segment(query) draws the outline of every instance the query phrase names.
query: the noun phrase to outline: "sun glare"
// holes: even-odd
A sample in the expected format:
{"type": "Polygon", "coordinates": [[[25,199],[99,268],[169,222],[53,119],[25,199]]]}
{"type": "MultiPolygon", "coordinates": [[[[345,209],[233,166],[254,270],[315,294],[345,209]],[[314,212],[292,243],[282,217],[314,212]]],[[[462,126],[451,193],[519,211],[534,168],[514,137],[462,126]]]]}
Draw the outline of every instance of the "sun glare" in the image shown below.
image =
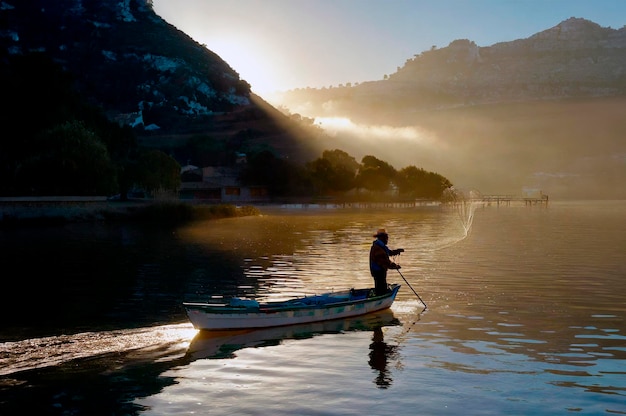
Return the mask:
{"type": "Polygon", "coordinates": [[[263,96],[278,90],[275,78],[275,74],[267,70],[267,65],[263,65],[265,61],[271,58],[264,50],[248,40],[242,40],[229,36],[223,38],[210,40],[205,43],[208,49],[214,52],[230,65],[235,71],[239,73],[240,78],[248,82],[251,86],[251,90],[257,94],[263,96]]]}

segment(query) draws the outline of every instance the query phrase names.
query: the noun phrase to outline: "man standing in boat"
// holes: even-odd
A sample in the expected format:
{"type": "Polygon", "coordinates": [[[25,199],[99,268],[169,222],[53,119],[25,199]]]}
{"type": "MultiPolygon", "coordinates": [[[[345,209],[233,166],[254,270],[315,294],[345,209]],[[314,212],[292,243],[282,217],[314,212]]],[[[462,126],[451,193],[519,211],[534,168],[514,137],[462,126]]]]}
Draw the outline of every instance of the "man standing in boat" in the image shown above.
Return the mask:
{"type": "Polygon", "coordinates": [[[372,236],[376,238],[373,243],[371,248],[369,257],[370,263],[370,271],[375,283],[375,291],[376,295],[381,295],[387,293],[388,289],[386,277],[388,269],[401,269],[400,265],[395,263],[390,260],[390,256],[394,256],[404,252],[404,249],[398,249],[392,250],[387,247],[388,239],[388,235],[385,229],[381,228],[372,236]]]}

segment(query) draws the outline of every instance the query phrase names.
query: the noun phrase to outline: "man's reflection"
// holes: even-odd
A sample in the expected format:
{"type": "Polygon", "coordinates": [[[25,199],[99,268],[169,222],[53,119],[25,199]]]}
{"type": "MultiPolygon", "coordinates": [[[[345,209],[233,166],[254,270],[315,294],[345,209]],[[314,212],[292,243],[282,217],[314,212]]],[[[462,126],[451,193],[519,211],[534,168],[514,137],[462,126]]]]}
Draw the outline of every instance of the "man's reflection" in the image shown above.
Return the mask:
{"type": "Polygon", "coordinates": [[[378,371],[379,373],[375,379],[378,388],[385,389],[392,385],[391,373],[387,368],[389,359],[393,359],[397,354],[397,346],[393,346],[387,345],[384,341],[384,337],[382,327],[376,327],[373,331],[372,342],[370,345],[369,361],[368,362],[371,368],[378,371]]]}

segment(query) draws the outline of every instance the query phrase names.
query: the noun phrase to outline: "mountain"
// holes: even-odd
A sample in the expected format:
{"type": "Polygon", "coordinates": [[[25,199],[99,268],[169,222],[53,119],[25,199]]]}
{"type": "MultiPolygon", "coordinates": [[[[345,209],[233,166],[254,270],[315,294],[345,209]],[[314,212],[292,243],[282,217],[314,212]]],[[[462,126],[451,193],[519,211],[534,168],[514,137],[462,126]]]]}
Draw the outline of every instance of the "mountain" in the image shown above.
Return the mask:
{"type": "Polygon", "coordinates": [[[551,28],[526,38],[482,47],[467,39],[455,40],[446,47],[418,53],[385,79],[346,86],[319,89],[307,88],[285,92],[280,99],[280,104],[299,114],[314,118],[331,134],[334,145],[358,158],[371,153],[399,167],[414,165],[443,174],[458,187],[476,189],[484,193],[520,194],[525,189],[541,190],[556,198],[612,199],[626,198],[626,101],[626,29],[604,28],[586,19],[570,18],[551,28]]]}
{"type": "Polygon", "coordinates": [[[500,43],[487,47],[480,47],[468,40],[456,40],[445,49],[427,51],[409,61],[388,79],[397,84],[411,84],[412,88],[455,97],[454,104],[495,102],[519,100],[590,96],[622,95],[626,92],[626,29],[617,30],[603,27],[584,19],[570,18],[556,26],[525,39],[500,43]]]}
{"type": "Polygon", "coordinates": [[[250,91],[250,85],[227,63],[214,53],[156,15],[149,0],[1,0],[0,5],[0,50],[4,51],[0,56],[2,65],[9,65],[14,57],[32,54],[44,54],[73,76],[73,87],[91,103],[103,109],[110,119],[133,127],[142,145],[159,147],[179,147],[191,136],[202,135],[226,142],[235,142],[241,151],[262,148],[272,148],[283,157],[308,160],[313,156],[296,124],[250,91]]]}
{"type": "Polygon", "coordinates": [[[551,28],[527,38],[480,47],[468,39],[455,40],[446,47],[439,49],[434,48],[416,55],[383,80],[366,82],[356,85],[317,89],[311,88],[293,90],[284,93],[279,101],[291,108],[301,108],[303,103],[313,107],[317,115],[323,114],[324,108],[332,108],[333,116],[344,113],[352,115],[372,109],[385,117],[394,113],[492,103],[546,100],[580,97],[622,96],[626,94],[626,27],[618,30],[603,27],[582,18],[570,18],[551,28]],[[333,106],[325,105],[332,100],[333,106]]]}

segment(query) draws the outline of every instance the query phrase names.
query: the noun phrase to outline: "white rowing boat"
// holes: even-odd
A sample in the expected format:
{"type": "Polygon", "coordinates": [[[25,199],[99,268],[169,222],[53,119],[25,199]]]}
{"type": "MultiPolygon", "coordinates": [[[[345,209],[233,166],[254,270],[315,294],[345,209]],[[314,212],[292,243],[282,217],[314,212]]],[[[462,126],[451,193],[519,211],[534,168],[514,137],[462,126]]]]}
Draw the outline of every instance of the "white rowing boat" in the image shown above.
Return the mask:
{"type": "Polygon", "coordinates": [[[360,289],[352,289],[309,296],[277,302],[269,302],[261,303],[254,300],[248,300],[235,298],[226,303],[206,303],[184,302],[183,305],[194,328],[201,330],[215,330],[257,328],[263,328],[308,323],[353,317],[387,309],[392,305],[401,285],[394,284],[389,286],[389,292],[382,295],[375,295],[372,288],[360,289]]]}
{"type": "Polygon", "coordinates": [[[357,331],[372,331],[383,327],[401,325],[400,321],[395,316],[390,308],[377,312],[350,318],[266,328],[227,330],[199,331],[190,343],[187,353],[187,357],[192,360],[210,358],[231,358],[237,350],[280,344],[283,340],[294,339],[300,340],[307,339],[324,334],[336,334],[357,331]]]}

